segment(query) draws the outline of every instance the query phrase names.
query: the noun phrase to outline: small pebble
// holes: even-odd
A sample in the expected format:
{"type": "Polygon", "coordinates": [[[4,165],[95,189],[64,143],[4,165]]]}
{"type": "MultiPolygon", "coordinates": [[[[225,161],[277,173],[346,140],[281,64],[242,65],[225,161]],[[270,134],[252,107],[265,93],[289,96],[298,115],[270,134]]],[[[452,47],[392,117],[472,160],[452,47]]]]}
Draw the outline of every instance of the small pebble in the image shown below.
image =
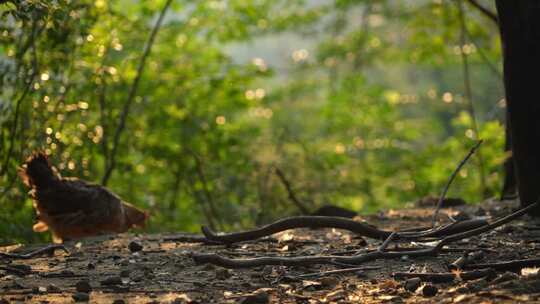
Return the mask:
{"type": "Polygon", "coordinates": [[[92,270],[96,268],[96,266],[92,263],[88,263],[87,268],[87,269],[92,270]]]}
{"type": "Polygon", "coordinates": [[[142,250],[143,248],[143,246],[139,243],[135,241],[131,241],[128,246],[129,250],[132,252],[138,252],[142,250]]]}
{"type": "Polygon", "coordinates": [[[73,293],[72,297],[75,301],[76,302],[88,302],[90,298],[88,293],[78,292],[74,294],[73,293]]]}
{"type": "Polygon", "coordinates": [[[88,292],[92,291],[92,288],[89,282],[85,280],[81,280],[76,283],[75,287],[78,292],[88,293],[88,292]]]}
{"type": "Polygon", "coordinates": [[[436,286],[429,284],[428,284],[424,286],[422,290],[422,294],[426,297],[430,297],[434,296],[438,293],[438,289],[436,286]]]}
{"type": "Polygon", "coordinates": [[[419,278],[411,278],[407,280],[406,281],[404,285],[405,290],[409,291],[410,292],[414,292],[420,287],[421,283],[421,279],[419,278]]]}

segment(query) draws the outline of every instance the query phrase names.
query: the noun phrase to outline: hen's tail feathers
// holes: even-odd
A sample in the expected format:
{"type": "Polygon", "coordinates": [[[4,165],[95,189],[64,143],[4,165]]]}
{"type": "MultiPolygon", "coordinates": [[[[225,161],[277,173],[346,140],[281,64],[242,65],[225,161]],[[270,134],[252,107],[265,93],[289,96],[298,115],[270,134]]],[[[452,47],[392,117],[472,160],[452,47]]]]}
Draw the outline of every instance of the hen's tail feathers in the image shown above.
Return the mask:
{"type": "Polygon", "coordinates": [[[133,227],[144,228],[146,223],[146,221],[149,217],[149,215],[148,211],[145,211],[138,208],[126,202],[123,202],[123,206],[125,211],[126,219],[126,221],[128,225],[129,228],[133,227]]]}
{"type": "Polygon", "coordinates": [[[49,185],[54,182],[58,180],[58,175],[55,170],[50,164],[46,155],[42,152],[35,152],[26,160],[24,165],[20,168],[19,173],[23,181],[27,186],[31,187],[35,186],[39,187],[43,187],[49,185]]]}

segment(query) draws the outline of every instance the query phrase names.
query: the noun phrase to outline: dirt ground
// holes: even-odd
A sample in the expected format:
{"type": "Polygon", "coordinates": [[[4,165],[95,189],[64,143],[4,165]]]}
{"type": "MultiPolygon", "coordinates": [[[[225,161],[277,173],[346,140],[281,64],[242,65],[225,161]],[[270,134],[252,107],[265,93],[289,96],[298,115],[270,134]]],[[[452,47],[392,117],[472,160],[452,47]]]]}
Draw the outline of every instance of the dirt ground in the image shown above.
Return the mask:
{"type": "MultiPolygon", "coordinates": [[[[299,277],[302,275],[341,268],[333,265],[313,265],[309,267],[268,266],[248,269],[227,269],[210,265],[196,265],[191,258],[192,253],[218,253],[230,257],[325,255],[352,255],[377,248],[382,242],[356,236],[346,231],[331,229],[306,229],[290,230],[264,239],[226,246],[174,241],[185,234],[139,235],[127,234],[94,238],[65,244],[70,253],[57,250],[54,256],[42,256],[26,260],[0,258],[0,303],[24,302],[47,303],[71,303],[76,300],[102,303],[381,303],[540,303],[540,277],[534,267],[508,272],[500,271],[483,278],[467,281],[459,276],[451,282],[439,283],[422,282],[416,291],[407,291],[404,286],[419,285],[415,280],[393,280],[393,272],[438,273],[450,273],[447,266],[463,255],[463,251],[482,252],[481,264],[519,259],[539,257],[540,221],[525,217],[482,235],[451,244],[448,250],[436,257],[411,258],[407,257],[391,260],[378,260],[357,266],[368,268],[353,272],[299,277]]],[[[409,228],[429,225],[432,208],[412,206],[403,210],[393,210],[359,219],[386,230],[409,228]]],[[[496,217],[510,213],[517,206],[515,202],[502,202],[488,201],[478,206],[463,206],[443,210],[443,213],[496,217]]],[[[31,247],[13,246],[0,248],[0,252],[25,252],[44,245],[36,245],[31,247]]]]}

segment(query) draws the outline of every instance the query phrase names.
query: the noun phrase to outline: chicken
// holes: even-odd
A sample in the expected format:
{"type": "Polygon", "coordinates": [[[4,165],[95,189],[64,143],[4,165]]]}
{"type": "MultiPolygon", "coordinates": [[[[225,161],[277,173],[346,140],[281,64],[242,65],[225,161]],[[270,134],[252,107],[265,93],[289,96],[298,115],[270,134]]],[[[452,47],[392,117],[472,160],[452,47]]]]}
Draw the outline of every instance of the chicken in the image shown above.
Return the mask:
{"type": "Polygon", "coordinates": [[[63,178],[50,163],[46,155],[41,152],[37,152],[30,156],[19,170],[19,174],[27,186],[31,188],[29,194],[33,200],[37,215],[37,222],[33,227],[34,232],[44,232],[51,229],[54,242],[59,243],[66,239],[73,239],[110,233],[120,233],[134,227],[144,227],[145,222],[148,218],[148,212],[141,210],[130,204],[123,201],[116,195],[101,185],[90,183],[74,177],[63,178]]]}

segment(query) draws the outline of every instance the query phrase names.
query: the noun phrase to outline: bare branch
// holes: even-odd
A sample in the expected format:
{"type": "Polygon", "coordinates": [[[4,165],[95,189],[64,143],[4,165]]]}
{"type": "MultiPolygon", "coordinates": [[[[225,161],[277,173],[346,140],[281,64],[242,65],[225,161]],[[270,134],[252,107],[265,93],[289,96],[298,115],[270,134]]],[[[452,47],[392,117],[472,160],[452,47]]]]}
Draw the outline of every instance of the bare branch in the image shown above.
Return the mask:
{"type": "Polygon", "coordinates": [[[377,266],[365,266],[363,267],[356,267],[340,269],[325,271],[318,272],[314,273],[308,273],[295,276],[286,276],[285,278],[296,280],[299,280],[304,278],[315,277],[325,277],[329,275],[340,274],[342,274],[354,272],[358,272],[381,269],[383,267],[377,266]]]}
{"type": "Polygon", "coordinates": [[[0,170],[0,176],[3,176],[7,171],[8,165],[13,152],[17,130],[18,121],[20,114],[20,108],[23,101],[25,99],[31,88],[35,78],[38,72],[38,63],[35,43],[36,35],[36,21],[33,21],[32,30],[32,34],[28,41],[28,45],[31,46],[33,54],[32,67],[32,73],[27,83],[21,96],[17,99],[15,108],[14,119],[10,132],[10,142],[9,147],[7,151],[6,157],[0,170]]]}
{"type": "Polygon", "coordinates": [[[215,204],[211,193],[209,189],[207,180],[203,170],[203,165],[202,161],[198,155],[194,151],[189,150],[193,157],[195,161],[196,165],[196,169],[197,175],[199,179],[203,186],[203,190],[209,210],[215,221],[217,221],[218,227],[222,228],[222,224],[215,204]]]}
{"type": "Polygon", "coordinates": [[[495,263],[477,264],[469,264],[462,267],[465,269],[472,269],[491,268],[496,270],[505,271],[514,271],[519,270],[523,268],[530,267],[540,267],[540,258],[529,258],[531,259],[514,260],[495,263]]]}
{"type": "Polygon", "coordinates": [[[495,25],[498,25],[498,18],[496,13],[483,6],[475,0],[468,0],[468,1],[471,5],[477,9],[485,16],[495,23],[495,25]]]}
{"type": "Polygon", "coordinates": [[[275,172],[284,186],[288,194],[288,198],[294,203],[303,214],[309,214],[309,210],[305,206],[296,196],[295,193],[292,188],[290,183],[287,179],[284,174],[279,168],[275,167],[275,172]]]}
{"type": "MultiPolygon", "coordinates": [[[[298,216],[283,219],[262,227],[247,231],[227,234],[218,235],[207,227],[202,227],[203,234],[210,240],[223,243],[233,243],[257,239],[266,236],[286,230],[298,228],[334,228],[348,230],[358,235],[370,238],[384,240],[388,238],[393,232],[389,231],[380,230],[370,225],[345,218],[340,217],[320,216],[298,216]]],[[[398,232],[396,238],[409,239],[414,239],[432,237],[439,237],[454,234],[483,226],[488,223],[484,220],[472,219],[474,220],[461,221],[426,231],[412,232],[398,232]]]]}
{"type": "Polygon", "coordinates": [[[458,165],[451,175],[449,179],[442,192],[437,204],[436,209],[433,216],[432,222],[432,226],[434,227],[437,219],[437,217],[450,186],[454,179],[457,174],[466,163],[468,160],[474,153],[479,147],[482,144],[483,140],[479,140],[475,146],[473,146],[465,157],[458,165]]]}
{"type": "Polygon", "coordinates": [[[517,211],[490,224],[464,232],[448,236],[439,241],[436,246],[424,249],[417,249],[394,251],[384,251],[378,250],[354,256],[310,256],[288,257],[266,257],[234,259],[224,257],[217,254],[194,254],[192,257],[196,263],[209,263],[228,268],[240,268],[255,267],[267,265],[298,266],[304,266],[316,264],[337,264],[335,263],[354,265],[363,263],[379,259],[389,259],[400,258],[405,255],[410,257],[431,256],[436,256],[442,251],[444,246],[457,241],[474,236],[479,235],[508,223],[537,207],[538,203],[533,203],[517,211]]]}
{"type": "Polygon", "coordinates": [[[211,213],[208,206],[204,203],[203,199],[200,198],[199,192],[195,187],[194,185],[195,183],[192,177],[188,176],[189,181],[188,185],[194,197],[198,202],[203,213],[209,226],[215,228],[216,224],[215,223],[214,218],[211,213]]]}
{"type": "Polygon", "coordinates": [[[141,78],[144,70],[146,60],[150,53],[157,34],[160,28],[166,13],[173,0],[167,0],[159,16],[146,44],[138,66],[136,75],[129,91],[128,96],[122,110],[118,126],[114,134],[113,143],[110,154],[110,160],[103,176],[101,184],[106,185],[116,165],[116,156],[119,144],[121,134],[125,128],[127,118],[132,103],[135,97],[138,87],[141,78]]]}
{"type": "MultiPolygon", "coordinates": [[[[474,132],[473,139],[478,139],[479,133],[479,125],[476,118],[475,109],[473,102],[473,97],[469,64],[468,55],[461,49],[460,50],[463,70],[464,92],[464,98],[465,98],[472,124],[471,126],[474,132]]],[[[460,48],[462,48],[467,42],[466,32],[467,32],[465,20],[465,12],[461,0],[457,0],[456,4],[458,5],[460,28],[460,48]]],[[[478,159],[478,164],[481,192],[483,196],[485,196],[487,187],[484,167],[484,162],[481,151],[478,151],[477,155],[478,159]]]]}
{"type": "Polygon", "coordinates": [[[4,253],[0,252],[0,258],[13,259],[30,259],[37,256],[44,254],[54,254],[55,250],[62,250],[67,253],[69,254],[69,252],[67,248],[63,245],[59,244],[52,244],[54,245],[49,245],[30,252],[25,254],[8,253],[4,253]]]}
{"type": "Polygon", "coordinates": [[[392,274],[395,280],[400,280],[414,278],[418,278],[423,281],[427,281],[437,283],[445,283],[452,282],[457,279],[458,280],[464,280],[464,281],[477,279],[485,277],[494,276],[496,272],[491,268],[473,271],[457,273],[449,272],[451,273],[419,273],[397,272],[392,274]]]}

